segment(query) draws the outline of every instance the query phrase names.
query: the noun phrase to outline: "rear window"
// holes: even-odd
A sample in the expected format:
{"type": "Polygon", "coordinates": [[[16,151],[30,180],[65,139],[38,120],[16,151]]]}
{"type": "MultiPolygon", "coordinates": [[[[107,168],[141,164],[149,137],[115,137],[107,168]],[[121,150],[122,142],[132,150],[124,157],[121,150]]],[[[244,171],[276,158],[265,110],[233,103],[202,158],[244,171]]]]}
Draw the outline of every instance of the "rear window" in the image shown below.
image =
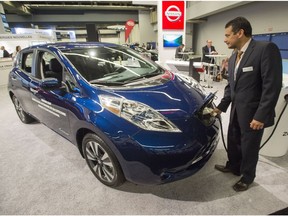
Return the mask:
{"type": "Polygon", "coordinates": [[[24,53],[22,54],[22,58],[20,62],[20,68],[27,73],[31,73],[32,71],[32,69],[33,65],[32,67],[33,57],[33,52],[27,52],[29,53],[24,53]]]}

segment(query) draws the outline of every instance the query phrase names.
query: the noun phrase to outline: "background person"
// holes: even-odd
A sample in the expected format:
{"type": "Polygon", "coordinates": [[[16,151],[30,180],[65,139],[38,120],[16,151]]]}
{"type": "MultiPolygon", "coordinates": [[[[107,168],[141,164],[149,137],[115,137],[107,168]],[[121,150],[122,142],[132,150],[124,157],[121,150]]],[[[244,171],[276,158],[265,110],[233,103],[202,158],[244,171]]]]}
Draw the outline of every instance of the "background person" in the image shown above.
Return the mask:
{"type": "Polygon", "coordinates": [[[222,60],[221,66],[219,74],[219,76],[223,77],[222,78],[222,79],[220,78],[220,80],[225,79],[227,80],[228,78],[228,64],[229,58],[226,58],[222,60]]]}
{"type": "Polygon", "coordinates": [[[206,55],[209,55],[218,54],[214,46],[212,46],[212,40],[207,40],[206,43],[207,43],[206,46],[202,47],[202,62],[210,63],[214,63],[214,58],[207,57],[206,55]]]}
{"type": "Polygon", "coordinates": [[[1,46],[1,50],[3,51],[3,57],[5,58],[10,57],[10,55],[8,51],[6,50],[4,46],[1,46]]]}
{"type": "Polygon", "coordinates": [[[185,45],[183,44],[182,44],[176,48],[175,55],[175,59],[178,59],[176,58],[181,59],[183,58],[183,54],[179,54],[184,51],[184,49],[185,45]]]}
{"type": "Polygon", "coordinates": [[[242,175],[241,179],[232,187],[236,191],[245,191],[254,180],[256,175],[256,170],[259,154],[259,150],[264,128],[274,125],[275,107],[281,90],[282,82],[282,61],[279,49],[274,43],[261,41],[254,41],[252,38],[252,28],[249,21],[243,17],[238,17],[228,22],[225,26],[225,42],[230,49],[236,48],[237,52],[233,53],[228,62],[228,69],[229,77],[227,86],[225,87],[224,96],[218,106],[213,111],[220,115],[222,111],[225,113],[231,103],[230,120],[228,130],[228,160],[225,165],[215,165],[215,169],[224,172],[231,172],[236,175],[242,175]],[[238,64],[237,57],[238,53],[242,53],[239,58],[238,64]]]}
{"type": "Polygon", "coordinates": [[[16,48],[12,55],[13,60],[21,49],[21,46],[17,45],[19,46],[16,46],[16,48]]]}

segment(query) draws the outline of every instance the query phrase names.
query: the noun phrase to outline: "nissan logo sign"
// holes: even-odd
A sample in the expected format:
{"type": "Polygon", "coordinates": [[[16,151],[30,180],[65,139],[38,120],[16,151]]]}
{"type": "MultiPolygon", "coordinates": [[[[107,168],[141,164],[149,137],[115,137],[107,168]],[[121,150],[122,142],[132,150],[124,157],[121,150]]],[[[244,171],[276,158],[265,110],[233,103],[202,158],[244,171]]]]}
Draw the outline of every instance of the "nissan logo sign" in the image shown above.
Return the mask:
{"type": "Polygon", "coordinates": [[[173,5],[169,6],[165,12],[165,15],[167,19],[171,22],[175,22],[179,20],[182,14],[180,10],[177,6],[173,5]]]}
{"type": "Polygon", "coordinates": [[[134,26],[136,24],[132,21],[127,21],[127,25],[130,26],[134,26]]]}

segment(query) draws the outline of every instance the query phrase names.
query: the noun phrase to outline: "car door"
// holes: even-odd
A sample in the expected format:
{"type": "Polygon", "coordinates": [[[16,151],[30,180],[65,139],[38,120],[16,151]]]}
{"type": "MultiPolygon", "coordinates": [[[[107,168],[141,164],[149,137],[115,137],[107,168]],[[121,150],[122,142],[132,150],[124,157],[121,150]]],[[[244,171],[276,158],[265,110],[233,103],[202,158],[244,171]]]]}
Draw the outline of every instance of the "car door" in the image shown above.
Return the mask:
{"type": "Polygon", "coordinates": [[[52,53],[48,51],[44,50],[38,50],[36,55],[35,62],[36,75],[39,79],[33,80],[30,85],[30,89],[32,93],[32,99],[34,106],[34,112],[37,117],[42,123],[46,125],[53,130],[57,132],[63,136],[69,139],[70,133],[69,118],[67,114],[66,101],[65,96],[67,93],[66,87],[62,85],[62,81],[63,73],[66,69],[60,62],[58,58],[52,53]],[[51,87],[44,86],[46,80],[57,80],[58,84],[51,87]]]}
{"type": "Polygon", "coordinates": [[[24,52],[17,58],[17,60],[15,66],[12,73],[10,75],[11,83],[11,87],[13,90],[13,92],[19,101],[23,108],[25,112],[32,114],[33,114],[33,105],[31,99],[30,84],[31,82],[34,78],[34,67],[33,69],[34,54],[33,50],[28,50],[24,52]]]}

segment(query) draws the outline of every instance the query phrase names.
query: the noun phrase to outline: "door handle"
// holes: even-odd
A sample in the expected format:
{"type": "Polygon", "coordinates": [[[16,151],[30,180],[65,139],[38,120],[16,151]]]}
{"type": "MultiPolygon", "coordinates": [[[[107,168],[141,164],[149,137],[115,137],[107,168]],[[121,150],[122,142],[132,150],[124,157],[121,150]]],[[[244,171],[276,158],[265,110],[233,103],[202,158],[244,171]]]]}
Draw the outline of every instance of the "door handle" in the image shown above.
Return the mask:
{"type": "Polygon", "coordinates": [[[15,76],[13,73],[12,78],[12,80],[17,80],[16,74],[15,76]]]}
{"type": "Polygon", "coordinates": [[[38,90],[30,87],[30,90],[31,92],[36,94],[37,92],[38,94],[38,90]]]}

